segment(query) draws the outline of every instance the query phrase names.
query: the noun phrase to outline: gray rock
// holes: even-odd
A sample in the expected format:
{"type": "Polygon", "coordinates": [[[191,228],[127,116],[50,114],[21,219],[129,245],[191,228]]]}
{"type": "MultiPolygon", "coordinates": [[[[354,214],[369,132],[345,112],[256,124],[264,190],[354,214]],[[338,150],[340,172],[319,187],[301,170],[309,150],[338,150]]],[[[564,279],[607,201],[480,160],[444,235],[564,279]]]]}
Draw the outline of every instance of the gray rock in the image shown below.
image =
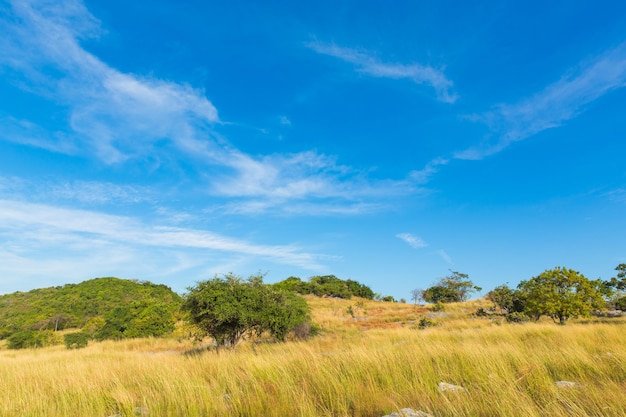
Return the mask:
{"type": "Polygon", "coordinates": [[[555,383],[557,387],[562,388],[575,388],[580,386],[582,384],[580,384],[576,382],[569,381],[565,381],[561,380],[563,381],[558,381],[555,383]]]}
{"type": "Polygon", "coordinates": [[[388,415],[382,417],[434,417],[430,414],[420,410],[416,411],[410,408],[403,408],[398,412],[394,412],[388,415]]]}
{"type": "Polygon", "coordinates": [[[448,391],[451,392],[465,392],[466,390],[464,387],[447,383],[443,382],[439,382],[438,387],[439,391],[444,392],[448,391]]]}

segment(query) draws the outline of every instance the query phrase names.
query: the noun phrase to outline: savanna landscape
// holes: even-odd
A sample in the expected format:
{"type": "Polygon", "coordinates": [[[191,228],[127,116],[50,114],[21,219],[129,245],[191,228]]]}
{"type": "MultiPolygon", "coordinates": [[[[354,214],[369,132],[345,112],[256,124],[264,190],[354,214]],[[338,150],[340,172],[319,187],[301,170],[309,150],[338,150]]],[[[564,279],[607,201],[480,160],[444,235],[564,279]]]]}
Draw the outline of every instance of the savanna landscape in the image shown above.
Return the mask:
{"type": "Polygon", "coordinates": [[[360,0],[299,1],[113,0],[0,0],[0,417],[626,417],[626,5],[626,1],[360,0]]]}
{"type": "MultiPolygon", "coordinates": [[[[380,417],[408,408],[437,416],[626,416],[626,346],[624,342],[625,317],[582,316],[570,318],[565,326],[547,317],[521,322],[505,319],[491,291],[486,297],[444,304],[392,302],[356,297],[304,295],[311,327],[303,336],[290,331],[282,343],[267,333],[248,332],[233,345],[215,343],[215,339],[193,331],[184,312],[170,333],[156,337],[91,338],[86,346],[78,349],[60,344],[9,350],[5,342],[0,350],[1,416],[44,416],[357,416],[380,417]]],[[[57,340],[75,329],[49,330],[57,340]]],[[[92,285],[114,285],[117,279],[87,281],[92,285]]],[[[237,280],[239,284],[253,286],[252,280],[237,280]]],[[[216,278],[207,282],[233,282],[216,278]]],[[[2,297],[4,308],[8,296],[2,297]]]]}

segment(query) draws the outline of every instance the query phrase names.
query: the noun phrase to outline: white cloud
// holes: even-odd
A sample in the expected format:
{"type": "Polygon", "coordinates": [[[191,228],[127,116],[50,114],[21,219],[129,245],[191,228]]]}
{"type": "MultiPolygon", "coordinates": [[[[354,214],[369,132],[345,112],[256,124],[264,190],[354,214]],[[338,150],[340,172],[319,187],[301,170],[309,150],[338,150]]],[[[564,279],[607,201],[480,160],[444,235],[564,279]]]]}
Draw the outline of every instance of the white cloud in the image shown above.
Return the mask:
{"type": "MultiPolygon", "coordinates": [[[[256,204],[270,206],[276,211],[289,210],[289,201],[309,199],[311,209],[314,201],[326,205],[328,197],[347,204],[347,213],[357,206],[376,205],[362,200],[405,194],[413,189],[406,180],[371,182],[363,173],[337,164],[334,159],[311,151],[285,155],[251,156],[229,144],[216,130],[221,124],[216,107],[205,96],[203,91],[184,84],[122,72],[110,66],[82,47],[81,40],[102,35],[100,24],[78,0],[43,1],[14,0],[12,14],[0,19],[4,36],[0,38],[0,67],[13,72],[12,79],[25,90],[44,97],[68,110],[69,126],[50,126],[50,120],[20,120],[5,118],[0,126],[0,138],[23,144],[72,155],[95,157],[109,164],[120,164],[130,160],[147,160],[157,166],[165,161],[177,164],[178,158],[189,159],[211,173],[204,176],[210,193],[218,197],[246,199],[249,206],[256,204]]],[[[362,69],[368,73],[396,77],[409,77],[420,83],[432,84],[444,96],[448,95],[447,81],[428,67],[405,67],[405,73],[394,73],[392,68],[370,60],[362,69]]],[[[292,122],[284,115],[279,121],[285,125],[292,122]]]]}
{"type": "MultiPolygon", "coordinates": [[[[195,136],[199,128],[219,121],[216,108],[204,97],[203,92],[184,85],[122,73],[110,67],[80,46],[79,39],[91,36],[99,31],[98,22],[78,0],[64,0],[56,2],[13,1],[13,10],[19,23],[4,19],[6,36],[0,41],[1,65],[24,74],[29,89],[36,93],[46,96],[69,107],[73,138],[64,138],[65,142],[58,144],[54,134],[44,135],[45,130],[37,127],[31,130],[33,137],[29,139],[24,131],[8,135],[9,139],[61,152],[76,153],[76,146],[86,147],[82,152],[94,152],[105,162],[114,163],[143,154],[155,141],[168,139],[181,149],[208,147],[209,143],[206,133],[201,139],[195,136]]],[[[23,128],[30,122],[19,121],[23,128]]]]}
{"type": "MultiPolygon", "coordinates": [[[[81,180],[65,181],[42,180],[32,181],[16,177],[6,177],[0,176],[0,198],[18,199],[22,196],[27,195],[31,201],[67,201],[75,203],[82,203],[90,205],[119,204],[132,204],[144,202],[155,202],[157,193],[148,187],[131,185],[117,184],[107,182],[85,181],[81,180]]],[[[158,192],[163,195],[163,189],[158,192]]]]}
{"type": "Polygon", "coordinates": [[[449,159],[437,158],[432,160],[421,170],[417,170],[413,171],[409,174],[409,178],[417,184],[424,184],[429,182],[430,178],[439,171],[439,167],[449,164],[449,159]]]}
{"type": "Polygon", "coordinates": [[[396,237],[402,240],[412,247],[412,248],[417,249],[422,248],[428,246],[421,238],[413,235],[409,233],[400,233],[396,235],[396,237]]]}
{"type": "Polygon", "coordinates": [[[338,165],[335,158],[330,157],[313,152],[302,152],[297,154],[277,155],[269,155],[257,160],[240,153],[233,153],[231,163],[236,169],[236,173],[220,178],[214,185],[213,192],[218,195],[232,197],[247,197],[247,201],[232,203],[231,207],[238,207],[241,213],[246,211],[259,213],[278,207],[285,213],[294,214],[298,212],[310,214],[327,214],[354,213],[366,207],[369,212],[377,207],[382,208],[384,204],[364,200],[375,200],[393,196],[402,196],[415,190],[413,182],[404,180],[393,181],[389,180],[370,181],[364,174],[357,172],[346,166],[338,165]],[[314,203],[306,200],[314,199],[314,203]]]}
{"type": "Polygon", "coordinates": [[[485,122],[493,132],[494,141],[456,153],[455,158],[477,160],[501,151],[513,143],[527,138],[548,129],[558,127],[583,112],[586,106],[614,90],[626,87],[626,42],[616,48],[608,51],[592,60],[581,65],[535,95],[513,105],[503,104],[496,106],[494,110],[478,116],[473,116],[473,120],[485,122]]]}
{"type": "Polygon", "coordinates": [[[282,264],[292,265],[307,269],[319,269],[318,256],[303,251],[299,247],[288,245],[260,245],[203,230],[165,226],[151,226],[128,217],[117,216],[82,210],[69,209],[46,205],[7,200],[0,200],[0,235],[3,239],[7,251],[14,254],[27,253],[34,249],[59,248],[74,250],[97,251],[98,246],[115,247],[130,247],[134,248],[151,247],[161,250],[172,249],[191,249],[206,251],[215,251],[263,258],[282,264]]]}
{"type": "Polygon", "coordinates": [[[448,103],[453,103],[457,100],[457,96],[453,89],[453,83],[444,74],[442,70],[429,66],[415,63],[410,65],[394,63],[385,63],[380,61],[366,52],[358,51],[354,49],[347,48],[332,44],[323,43],[317,41],[307,43],[306,46],[320,54],[331,56],[352,64],[356,66],[359,71],[374,77],[396,79],[407,79],[412,81],[417,84],[422,84],[429,85],[435,89],[438,100],[448,103]]]}
{"type": "Polygon", "coordinates": [[[284,116],[280,116],[279,121],[281,125],[290,126],[292,125],[292,123],[290,119],[288,117],[283,115],[284,116]]]}

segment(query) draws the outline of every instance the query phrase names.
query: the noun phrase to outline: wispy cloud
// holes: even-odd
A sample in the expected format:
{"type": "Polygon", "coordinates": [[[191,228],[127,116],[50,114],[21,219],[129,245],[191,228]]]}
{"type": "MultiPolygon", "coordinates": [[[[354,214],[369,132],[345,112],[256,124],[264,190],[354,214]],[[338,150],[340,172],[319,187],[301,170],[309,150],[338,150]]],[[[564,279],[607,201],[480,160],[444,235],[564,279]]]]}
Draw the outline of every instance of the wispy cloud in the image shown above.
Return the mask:
{"type": "MultiPolygon", "coordinates": [[[[10,117],[0,120],[0,138],[57,152],[80,156],[95,157],[108,164],[119,164],[134,160],[147,161],[156,166],[165,163],[177,164],[179,159],[191,160],[204,171],[208,192],[217,197],[241,199],[248,207],[255,205],[289,210],[289,201],[308,199],[308,204],[299,208],[313,207],[315,202],[326,205],[329,197],[347,203],[349,213],[355,206],[376,205],[366,200],[404,194],[412,189],[406,181],[371,181],[361,172],[336,164],[335,159],[309,151],[287,155],[249,155],[233,146],[217,131],[222,122],[213,103],[206,98],[204,91],[185,84],[134,74],[124,73],[110,66],[82,47],[81,41],[103,35],[100,24],[79,0],[41,1],[11,1],[12,11],[0,18],[4,36],[0,38],[0,66],[22,88],[63,106],[68,112],[68,125],[63,126],[49,120],[18,120],[10,117]]],[[[412,78],[415,82],[432,84],[443,97],[450,97],[446,78],[430,67],[408,66],[403,70],[371,61],[361,69],[373,75],[412,78]]],[[[292,121],[282,116],[279,122],[288,126],[292,121]]]]}
{"type": "MultiPolygon", "coordinates": [[[[89,205],[122,204],[132,204],[144,202],[155,202],[157,193],[148,187],[118,184],[107,182],[85,181],[81,180],[65,181],[41,180],[33,181],[15,177],[6,177],[0,176],[0,198],[18,199],[22,196],[29,195],[31,200],[38,201],[64,201],[89,205]]],[[[162,189],[159,194],[164,194],[162,189]]]]}
{"type": "Polygon", "coordinates": [[[0,200],[0,235],[3,239],[7,252],[20,253],[29,251],[35,248],[49,248],[60,247],[93,250],[94,245],[144,247],[167,249],[186,248],[258,257],[282,264],[291,265],[307,269],[319,269],[318,255],[305,252],[299,247],[288,245],[259,245],[240,239],[231,238],[205,230],[146,224],[132,218],[99,213],[92,211],[61,208],[54,206],[9,200],[0,200]]]}
{"type": "Polygon", "coordinates": [[[457,100],[457,96],[453,89],[453,83],[445,75],[442,70],[431,66],[415,63],[411,64],[385,63],[366,52],[339,46],[333,43],[324,43],[317,41],[306,43],[306,46],[318,53],[334,57],[355,65],[358,71],[374,77],[396,79],[407,79],[412,81],[417,84],[429,85],[435,90],[438,100],[448,103],[453,103],[457,100]]]}
{"type": "Polygon", "coordinates": [[[618,188],[605,193],[606,197],[610,200],[616,202],[622,203],[626,203],[626,188],[618,188]]]}
{"type": "Polygon", "coordinates": [[[56,134],[44,135],[45,130],[33,122],[21,121],[14,127],[32,128],[33,136],[29,141],[24,129],[8,135],[9,139],[49,149],[71,153],[83,151],[94,152],[105,162],[114,163],[142,154],[157,140],[169,139],[179,148],[200,147],[199,140],[193,135],[198,127],[218,121],[217,110],[204,96],[202,91],[184,85],[122,73],[112,68],[82,48],[79,40],[100,34],[99,23],[78,0],[65,0],[54,2],[21,0],[12,2],[15,21],[4,19],[5,35],[0,42],[0,65],[25,75],[23,81],[29,90],[69,106],[71,131],[58,139],[56,134]],[[75,150],[76,146],[86,148],[75,150]]]}
{"type": "Polygon", "coordinates": [[[416,236],[409,233],[398,233],[400,234],[396,234],[396,237],[402,240],[410,246],[415,249],[423,248],[428,246],[421,238],[416,236]]]}
{"type": "Polygon", "coordinates": [[[561,126],[566,122],[582,113],[588,105],[614,90],[626,87],[626,42],[573,69],[559,80],[533,96],[514,105],[504,104],[498,105],[493,110],[481,115],[475,115],[471,119],[487,124],[492,132],[492,139],[478,146],[456,153],[455,157],[459,159],[480,159],[501,151],[513,143],[528,138],[545,130],[561,126]]]}
{"type": "Polygon", "coordinates": [[[442,249],[441,249],[436,252],[439,255],[443,261],[450,265],[454,265],[453,264],[452,258],[448,255],[446,251],[442,249]]]}
{"type": "Polygon", "coordinates": [[[213,192],[218,195],[236,198],[246,197],[245,201],[231,203],[231,208],[238,207],[241,212],[259,213],[280,207],[283,213],[292,214],[317,214],[355,214],[364,209],[370,212],[387,206],[376,201],[395,196],[403,196],[416,190],[412,181],[404,180],[370,180],[365,173],[356,171],[349,167],[337,164],[336,158],[316,153],[311,151],[284,155],[277,154],[255,159],[241,153],[233,153],[231,163],[237,168],[235,173],[220,178],[214,183],[213,192]]]}
{"type": "Polygon", "coordinates": [[[421,170],[415,170],[410,173],[409,176],[410,179],[417,184],[424,184],[430,181],[431,177],[439,171],[439,167],[447,165],[449,163],[449,159],[439,157],[432,160],[421,170]]]}

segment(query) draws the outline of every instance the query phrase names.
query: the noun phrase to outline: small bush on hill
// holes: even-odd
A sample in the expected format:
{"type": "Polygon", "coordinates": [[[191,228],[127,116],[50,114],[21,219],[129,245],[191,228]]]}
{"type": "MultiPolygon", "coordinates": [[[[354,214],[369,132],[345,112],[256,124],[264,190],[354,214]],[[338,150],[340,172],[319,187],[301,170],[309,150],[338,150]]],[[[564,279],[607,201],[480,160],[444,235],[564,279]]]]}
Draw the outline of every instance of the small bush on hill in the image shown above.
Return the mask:
{"type": "Polygon", "coordinates": [[[67,349],[78,349],[83,348],[87,346],[90,339],[89,334],[82,332],[75,332],[77,333],[72,333],[64,335],[64,343],[67,349]]]}
{"type": "Polygon", "coordinates": [[[474,285],[473,283],[466,274],[454,271],[451,271],[451,275],[440,278],[437,284],[422,291],[421,298],[428,302],[435,303],[439,302],[446,303],[459,302],[466,301],[471,293],[482,290],[481,288],[474,285]]]}
{"type": "Polygon", "coordinates": [[[302,295],[311,294],[321,297],[325,296],[349,299],[354,296],[372,300],[376,295],[369,287],[354,280],[342,280],[333,275],[327,275],[323,276],[314,276],[309,278],[309,282],[303,282],[300,278],[292,276],[271,286],[277,290],[292,291],[302,295]]]}
{"type": "Polygon", "coordinates": [[[507,322],[512,323],[521,323],[529,321],[530,319],[527,315],[522,312],[511,312],[513,313],[508,313],[505,317],[507,322]]]}
{"type": "Polygon", "coordinates": [[[39,348],[55,344],[55,338],[52,331],[48,330],[24,330],[15,332],[7,338],[7,348],[12,349],[39,348]]]}

